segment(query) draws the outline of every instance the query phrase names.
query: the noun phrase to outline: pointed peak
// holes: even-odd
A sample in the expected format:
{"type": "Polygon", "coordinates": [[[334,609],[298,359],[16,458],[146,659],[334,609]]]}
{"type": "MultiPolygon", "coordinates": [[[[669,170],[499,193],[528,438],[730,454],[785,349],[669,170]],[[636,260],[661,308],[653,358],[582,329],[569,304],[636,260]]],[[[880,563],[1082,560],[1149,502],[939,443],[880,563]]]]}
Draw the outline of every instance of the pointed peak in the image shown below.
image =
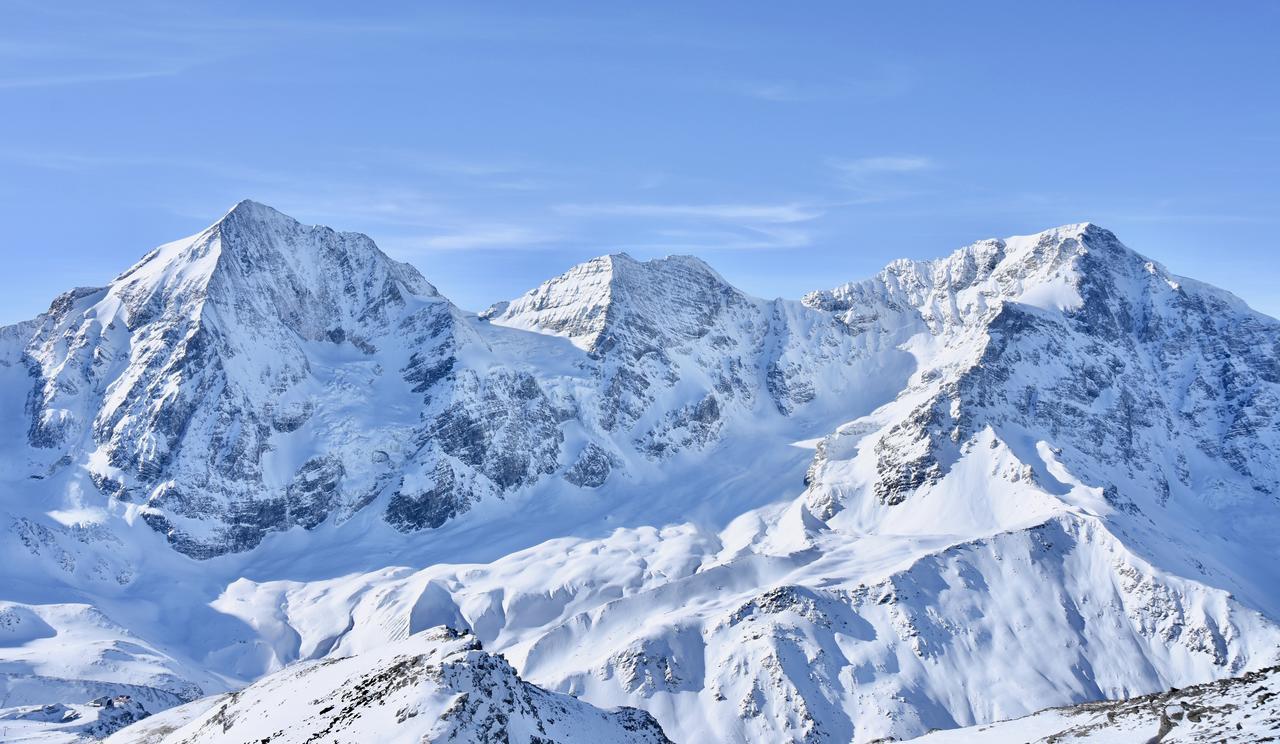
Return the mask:
{"type": "Polygon", "coordinates": [[[209,228],[212,229],[227,224],[279,224],[293,226],[301,226],[300,222],[292,217],[268,205],[248,199],[244,199],[235,204],[218,220],[209,228]]]}
{"type": "Polygon", "coordinates": [[[242,309],[257,305],[264,314],[289,305],[301,293],[315,306],[297,316],[336,309],[359,316],[358,307],[377,307],[402,302],[405,295],[436,297],[439,293],[415,268],[387,257],[367,236],[303,224],[265,204],[243,199],[207,228],[198,234],[159,246],[111,282],[112,293],[123,298],[134,326],[159,308],[186,301],[202,307],[208,297],[242,309]]]}
{"type": "Polygon", "coordinates": [[[277,214],[281,213],[268,205],[249,199],[242,199],[230,208],[226,214],[228,216],[232,214],[251,214],[266,211],[277,214]]]}
{"type": "Polygon", "coordinates": [[[671,256],[641,261],[625,253],[615,253],[588,260],[545,282],[512,301],[496,304],[485,312],[485,317],[498,324],[569,337],[588,350],[596,349],[598,341],[612,329],[634,323],[649,323],[655,318],[684,314],[684,319],[671,319],[665,325],[675,329],[687,323],[690,317],[701,316],[728,303],[749,301],[747,297],[701,260],[691,256],[671,256]]]}

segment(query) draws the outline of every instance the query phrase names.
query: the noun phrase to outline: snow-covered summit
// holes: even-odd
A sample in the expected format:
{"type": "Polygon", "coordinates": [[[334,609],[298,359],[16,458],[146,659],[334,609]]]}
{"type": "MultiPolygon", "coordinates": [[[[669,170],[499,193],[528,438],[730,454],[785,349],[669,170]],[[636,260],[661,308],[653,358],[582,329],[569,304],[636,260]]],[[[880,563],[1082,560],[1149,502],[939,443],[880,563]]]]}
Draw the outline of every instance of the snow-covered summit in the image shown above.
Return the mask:
{"type": "MultiPolygon", "coordinates": [[[[1064,495],[1072,489],[1059,467],[1103,493],[1103,505],[1085,510],[1107,512],[1117,524],[1136,518],[1152,552],[1174,532],[1213,521],[1248,544],[1261,539],[1262,531],[1231,519],[1232,509],[1271,514],[1280,474],[1280,322],[1253,311],[1225,292],[1173,276],[1158,264],[1126,247],[1110,232],[1088,223],[1023,237],[976,243],[937,261],[894,265],[873,279],[808,296],[805,302],[835,312],[859,334],[910,334],[918,371],[893,403],[869,419],[839,430],[825,441],[812,471],[811,505],[827,515],[847,504],[863,530],[902,526],[938,509],[898,509],[909,498],[925,503],[982,436],[1013,449],[1033,479],[1064,495]],[[839,494],[874,496],[849,500],[839,494]],[[1040,443],[1052,443],[1049,457],[1040,443]]],[[[1241,554],[1217,569],[1242,581],[1233,588],[1260,606],[1273,606],[1267,590],[1280,576],[1268,569],[1259,575],[1241,554]]],[[[983,519],[1003,509],[993,503],[978,510],[965,510],[983,519]]],[[[927,530],[941,525],[926,519],[927,530]]]]}
{"type": "MultiPolygon", "coordinates": [[[[144,324],[166,305],[172,307],[180,301],[221,303],[221,322],[229,323],[236,319],[257,322],[247,317],[250,311],[284,323],[305,338],[314,338],[344,324],[358,327],[377,320],[387,321],[387,305],[398,303],[401,294],[430,297],[438,294],[413,266],[391,260],[364,234],[335,232],[328,227],[304,225],[268,206],[247,200],[238,203],[214,224],[194,236],[158,247],[111,283],[108,294],[120,297],[126,313],[124,320],[131,328],[144,324]]],[[[195,305],[181,309],[199,313],[195,305]]]]}
{"type": "MultiPolygon", "coordinates": [[[[384,348],[399,349],[405,336],[433,337],[419,351],[455,341],[440,335],[458,313],[413,267],[389,259],[366,236],[304,225],[268,207],[245,200],[200,234],[158,247],[106,287],[63,294],[18,343],[22,360],[37,382],[27,407],[32,417],[27,438],[34,449],[27,466],[41,477],[51,477],[72,463],[68,476],[88,475],[94,489],[117,500],[147,504],[142,516],[186,552],[208,553],[212,541],[236,550],[256,543],[264,523],[308,525],[322,521],[334,505],[326,494],[318,505],[269,496],[274,487],[269,454],[280,445],[272,437],[301,427],[313,405],[288,393],[316,376],[319,349],[341,357],[372,359],[384,348]]],[[[282,463],[312,474],[325,471],[318,463],[282,463]]]]}
{"type": "Polygon", "coordinates": [[[700,448],[718,436],[727,416],[756,415],[766,409],[786,415],[814,400],[825,386],[831,394],[845,389],[849,381],[840,369],[853,352],[845,329],[826,313],[815,312],[794,302],[753,298],[734,287],[701,260],[686,255],[640,262],[623,253],[589,260],[527,292],[517,299],[495,306],[488,316],[492,324],[567,337],[591,355],[604,400],[599,409],[599,425],[609,431],[638,426],[643,432],[637,440],[650,455],[661,457],[677,448],[700,448]]]}
{"type": "Polygon", "coordinates": [[[747,302],[745,297],[702,261],[691,256],[676,256],[640,262],[623,252],[599,257],[578,265],[506,304],[492,319],[494,323],[566,336],[588,351],[601,355],[620,343],[655,347],[672,340],[689,341],[707,334],[712,318],[727,308],[747,302]],[[622,339],[628,333],[636,334],[638,339],[622,339]]]}
{"type": "Polygon", "coordinates": [[[1088,271],[1107,270],[1099,263],[1084,260],[1093,253],[1117,253],[1134,257],[1138,256],[1122,246],[1110,232],[1089,222],[1063,226],[1032,235],[978,241],[940,259],[925,261],[902,259],[892,262],[875,277],[804,296],[805,304],[844,314],[845,320],[856,328],[866,328],[871,319],[867,314],[882,308],[896,313],[913,312],[934,332],[987,321],[1001,302],[1017,302],[1046,309],[1069,310],[1081,304],[1080,285],[1088,271]]]}

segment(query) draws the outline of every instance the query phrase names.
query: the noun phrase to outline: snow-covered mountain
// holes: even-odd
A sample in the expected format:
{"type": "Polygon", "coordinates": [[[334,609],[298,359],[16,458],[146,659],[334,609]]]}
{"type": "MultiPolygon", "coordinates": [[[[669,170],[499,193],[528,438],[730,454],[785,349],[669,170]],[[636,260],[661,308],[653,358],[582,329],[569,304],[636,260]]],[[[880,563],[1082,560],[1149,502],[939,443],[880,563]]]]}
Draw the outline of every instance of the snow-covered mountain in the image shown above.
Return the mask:
{"type": "MultiPolygon", "coordinates": [[[[160,247],[104,288],[72,290],[37,319],[0,330],[0,506],[9,527],[0,543],[0,706],[75,705],[126,694],[149,713],[240,687],[297,663],[348,657],[368,660],[436,625],[466,630],[535,685],[600,706],[648,710],[673,741],[868,741],[1011,718],[1054,706],[1130,696],[1237,675],[1276,662],[1280,649],[1280,327],[1221,290],[1172,275],[1093,224],[1067,226],[1031,236],[982,241],[935,261],[896,261],[875,277],[791,301],[750,298],[694,257],[641,262],[622,254],[595,259],[476,316],[451,305],[414,269],[386,258],[367,238],[304,225],[247,201],[200,235],[160,247]]],[[[236,702],[253,707],[254,684],[236,702]]]]}
{"type": "Polygon", "coordinates": [[[387,478],[369,452],[357,462],[338,445],[350,432],[372,444],[391,436],[406,437],[419,423],[417,410],[400,415],[391,407],[374,417],[360,413],[380,392],[380,365],[405,365],[405,339],[422,354],[438,354],[459,344],[452,334],[453,308],[411,267],[390,261],[365,237],[301,225],[264,206],[244,201],[210,228],[193,237],[159,247],[104,288],[75,290],[57,299],[20,348],[9,351],[36,381],[28,400],[30,456],[18,463],[31,477],[52,478],[72,467],[91,482],[83,484],[119,502],[143,505],[142,517],[182,552],[200,557],[250,548],[269,530],[314,526],[332,515],[339,519],[369,501],[387,478]],[[337,419],[331,409],[351,404],[354,415],[337,419]],[[318,445],[298,448],[292,440],[318,445]]]}
{"type": "Polygon", "coordinates": [[[253,548],[270,532],[340,521],[374,503],[390,525],[405,532],[437,527],[484,498],[497,498],[556,474],[581,487],[595,487],[634,457],[657,461],[678,450],[701,449],[718,438],[733,410],[750,416],[767,401],[782,414],[842,389],[850,338],[833,318],[789,301],[760,302],[736,291],[695,258],[642,263],[620,255],[589,262],[511,304],[492,324],[565,334],[583,349],[579,352],[533,333],[500,334],[447,302],[415,269],[387,258],[364,236],[305,226],[263,205],[244,201],[199,235],[160,247],[104,288],[69,291],[32,323],[5,328],[3,358],[17,375],[24,370],[37,381],[27,400],[27,448],[12,447],[11,472],[39,479],[66,476],[120,503],[139,504],[141,517],[182,553],[201,558],[253,548]]]}

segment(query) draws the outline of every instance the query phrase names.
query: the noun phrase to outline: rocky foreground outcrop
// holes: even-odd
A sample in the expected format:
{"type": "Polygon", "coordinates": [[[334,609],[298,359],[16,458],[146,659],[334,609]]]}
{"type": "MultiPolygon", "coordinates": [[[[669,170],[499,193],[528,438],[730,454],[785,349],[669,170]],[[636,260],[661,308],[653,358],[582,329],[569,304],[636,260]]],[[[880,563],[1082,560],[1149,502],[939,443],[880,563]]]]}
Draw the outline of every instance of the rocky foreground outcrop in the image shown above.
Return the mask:
{"type": "Polygon", "coordinates": [[[269,676],[236,693],[204,699],[167,711],[117,733],[107,740],[112,744],[191,744],[235,741],[310,742],[465,742],[477,744],[543,744],[547,742],[594,744],[670,744],[651,715],[631,707],[607,712],[570,697],[547,692],[522,680],[503,658],[485,652],[473,636],[441,626],[364,654],[298,665],[269,676]]]}

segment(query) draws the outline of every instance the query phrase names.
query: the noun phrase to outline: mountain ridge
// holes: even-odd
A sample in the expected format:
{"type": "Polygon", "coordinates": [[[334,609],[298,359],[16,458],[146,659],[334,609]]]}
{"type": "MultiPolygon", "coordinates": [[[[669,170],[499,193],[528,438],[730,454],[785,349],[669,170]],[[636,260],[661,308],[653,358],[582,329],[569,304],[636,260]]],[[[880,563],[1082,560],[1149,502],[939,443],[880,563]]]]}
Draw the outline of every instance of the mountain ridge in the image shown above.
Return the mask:
{"type": "MultiPolygon", "coordinates": [[[[442,623],[471,632],[534,684],[605,706],[642,706],[677,740],[871,741],[1031,713],[1040,708],[1221,678],[1274,662],[1280,638],[1274,529],[1280,525],[1280,325],[1220,290],[1174,276],[1090,222],[970,245],[934,261],[896,261],[874,277],[790,300],[751,298],[697,259],[594,258],[478,316],[463,311],[362,237],[304,226],[248,201],[196,237],[162,247],[116,281],[136,289],[131,313],[110,287],[66,293],[44,317],[0,330],[0,464],[8,531],[0,543],[16,618],[37,617],[56,634],[82,633],[86,615],[57,608],[86,598],[108,618],[95,656],[56,659],[43,639],[23,636],[0,658],[35,676],[94,680],[220,693],[297,663],[370,652],[442,623]],[[1046,656],[1043,668],[985,662],[1030,638],[1046,656]],[[197,635],[155,620],[190,617],[197,635]],[[210,256],[224,231],[235,255],[210,256]],[[216,276],[212,293],[191,278],[216,276]]],[[[51,702],[78,704],[66,687],[44,686],[51,702]]]]}

